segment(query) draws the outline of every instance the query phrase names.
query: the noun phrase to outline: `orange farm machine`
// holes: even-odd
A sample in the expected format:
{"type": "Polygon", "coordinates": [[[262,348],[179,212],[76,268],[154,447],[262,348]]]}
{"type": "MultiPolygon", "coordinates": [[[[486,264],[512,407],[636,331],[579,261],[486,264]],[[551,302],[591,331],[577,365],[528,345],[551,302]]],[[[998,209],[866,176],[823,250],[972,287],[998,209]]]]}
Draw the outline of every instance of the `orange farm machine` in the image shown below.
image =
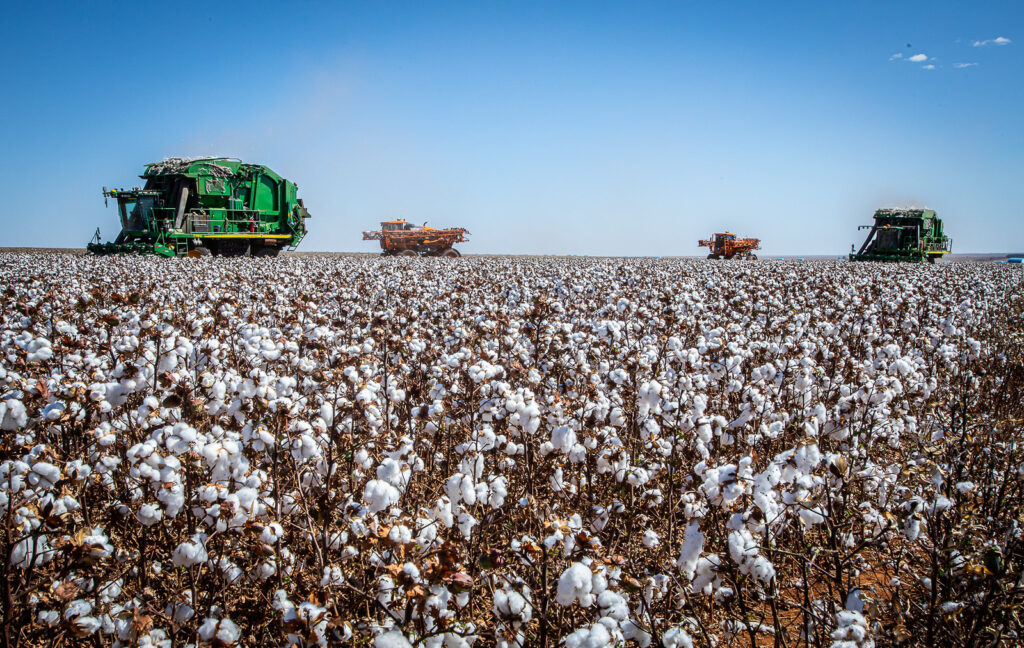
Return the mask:
{"type": "Polygon", "coordinates": [[[706,258],[711,259],[743,259],[756,260],[757,256],[752,252],[760,248],[760,239],[752,238],[737,238],[734,234],[727,232],[714,233],[710,240],[699,240],[698,245],[702,247],[708,247],[710,252],[706,258]]]}
{"type": "Polygon", "coordinates": [[[466,241],[465,235],[470,233],[462,228],[440,229],[424,226],[416,226],[403,219],[381,222],[381,230],[363,232],[363,240],[375,240],[380,242],[383,256],[437,256],[455,258],[462,255],[452,246],[458,243],[466,241]]]}

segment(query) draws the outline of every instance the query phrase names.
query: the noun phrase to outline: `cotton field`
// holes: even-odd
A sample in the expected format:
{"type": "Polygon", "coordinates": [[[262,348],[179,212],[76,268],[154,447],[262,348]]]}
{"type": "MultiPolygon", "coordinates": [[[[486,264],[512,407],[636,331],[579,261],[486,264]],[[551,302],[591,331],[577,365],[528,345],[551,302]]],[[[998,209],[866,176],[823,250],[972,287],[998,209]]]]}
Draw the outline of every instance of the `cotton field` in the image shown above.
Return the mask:
{"type": "Polygon", "coordinates": [[[0,519],[6,587],[1,594],[5,646],[283,646],[466,647],[737,646],[1016,645],[1024,596],[1022,291],[1020,268],[973,263],[915,266],[846,263],[494,258],[448,260],[306,256],[271,259],[91,258],[67,255],[0,254],[0,519]]]}

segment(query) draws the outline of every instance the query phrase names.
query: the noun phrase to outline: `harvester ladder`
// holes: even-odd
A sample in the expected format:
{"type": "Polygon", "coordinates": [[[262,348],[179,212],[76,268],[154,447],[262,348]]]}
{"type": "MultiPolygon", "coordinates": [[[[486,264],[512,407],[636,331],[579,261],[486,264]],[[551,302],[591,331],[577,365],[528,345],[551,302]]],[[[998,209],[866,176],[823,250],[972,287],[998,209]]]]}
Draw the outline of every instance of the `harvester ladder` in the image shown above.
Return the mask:
{"type": "Polygon", "coordinates": [[[187,255],[188,251],[188,244],[186,239],[182,238],[175,238],[175,256],[181,257],[187,255]]]}

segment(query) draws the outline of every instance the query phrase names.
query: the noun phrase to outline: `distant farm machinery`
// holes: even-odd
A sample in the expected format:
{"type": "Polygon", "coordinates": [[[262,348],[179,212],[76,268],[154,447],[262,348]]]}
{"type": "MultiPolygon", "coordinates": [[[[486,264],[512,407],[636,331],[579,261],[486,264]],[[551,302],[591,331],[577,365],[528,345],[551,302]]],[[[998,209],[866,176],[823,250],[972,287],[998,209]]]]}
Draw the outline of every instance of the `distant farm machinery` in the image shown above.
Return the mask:
{"type": "Polygon", "coordinates": [[[698,245],[702,247],[708,247],[710,252],[706,258],[710,259],[739,259],[756,260],[758,257],[752,251],[759,249],[760,239],[754,238],[738,238],[730,232],[722,232],[714,234],[710,240],[699,240],[698,245]]]}
{"type": "Polygon", "coordinates": [[[854,253],[851,246],[850,261],[878,261],[927,262],[932,263],[951,251],[952,240],[944,234],[942,220],[938,218],[934,210],[926,209],[912,209],[888,208],[875,211],[873,225],[860,226],[859,229],[870,229],[868,236],[858,251],[854,253]]]}
{"type": "Polygon", "coordinates": [[[363,240],[379,240],[383,256],[403,256],[407,257],[424,256],[437,256],[449,258],[456,258],[461,256],[460,252],[454,248],[454,244],[466,241],[465,235],[470,233],[462,228],[440,229],[424,226],[416,226],[402,219],[381,222],[381,229],[363,232],[363,240]]]}

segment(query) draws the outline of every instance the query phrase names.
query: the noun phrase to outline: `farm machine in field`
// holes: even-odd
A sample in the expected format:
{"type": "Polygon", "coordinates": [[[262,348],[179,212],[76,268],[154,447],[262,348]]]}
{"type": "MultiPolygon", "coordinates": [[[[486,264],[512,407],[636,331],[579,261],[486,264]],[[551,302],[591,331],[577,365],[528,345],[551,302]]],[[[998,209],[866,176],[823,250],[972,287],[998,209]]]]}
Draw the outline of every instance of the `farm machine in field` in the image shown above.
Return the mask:
{"type": "Polygon", "coordinates": [[[697,244],[701,247],[708,247],[710,252],[706,258],[710,259],[743,259],[756,260],[757,258],[753,251],[759,249],[760,239],[752,238],[738,238],[730,232],[722,232],[714,234],[710,240],[700,240],[697,244]]]}
{"type": "Polygon", "coordinates": [[[146,182],[144,188],[102,190],[105,200],[114,199],[118,207],[122,230],[113,242],[101,243],[99,229],[87,248],[92,254],[155,254],[168,257],[183,256],[276,256],[281,250],[296,247],[306,233],[305,220],[310,216],[301,199],[296,196],[297,186],[262,165],[248,164],[230,158],[169,158],[160,162],[148,164],[140,178],[146,182]]]}
{"type": "Polygon", "coordinates": [[[363,240],[379,240],[383,256],[436,256],[455,258],[462,255],[452,246],[457,243],[466,241],[465,235],[470,233],[463,228],[439,229],[426,226],[416,226],[402,219],[381,222],[381,230],[363,231],[363,240]]]}
{"type": "Polygon", "coordinates": [[[938,218],[934,210],[926,209],[912,209],[888,208],[875,211],[873,225],[861,226],[857,229],[870,229],[866,240],[855,254],[851,245],[850,261],[880,261],[927,262],[932,263],[951,251],[952,240],[944,234],[942,220],[938,218]]]}

